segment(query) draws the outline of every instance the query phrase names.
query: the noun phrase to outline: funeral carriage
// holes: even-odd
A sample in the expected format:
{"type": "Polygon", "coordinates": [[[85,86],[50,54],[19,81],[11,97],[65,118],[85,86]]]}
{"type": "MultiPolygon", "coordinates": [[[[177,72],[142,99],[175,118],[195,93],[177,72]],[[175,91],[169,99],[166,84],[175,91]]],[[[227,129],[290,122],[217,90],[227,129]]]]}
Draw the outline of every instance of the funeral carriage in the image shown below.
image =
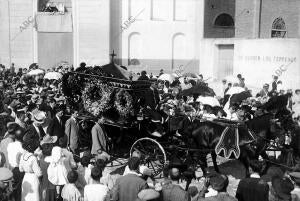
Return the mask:
{"type": "MultiPolygon", "coordinates": [[[[105,119],[104,124],[108,134],[113,139],[111,149],[108,151],[111,156],[120,157],[129,157],[123,153],[128,153],[131,155],[136,151],[142,154],[142,162],[150,168],[155,176],[159,176],[167,163],[174,158],[178,158],[186,167],[190,167],[196,169],[200,166],[204,172],[203,159],[208,153],[212,154],[214,164],[216,169],[218,169],[215,159],[216,154],[220,154],[226,158],[239,158],[241,153],[242,148],[258,139],[253,133],[258,133],[257,128],[245,125],[245,122],[235,122],[224,120],[212,120],[198,119],[197,123],[193,125],[192,136],[182,136],[176,131],[180,130],[184,116],[173,116],[168,114],[168,120],[164,125],[160,122],[155,121],[155,115],[145,115],[144,110],[154,111],[157,104],[155,94],[151,88],[151,81],[137,80],[134,74],[127,71],[125,67],[119,66],[112,61],[105,66],[88,68],[75,72],[71,72],[63,76],[63,91],[67,99],[69,104],[79,108],[81,117],[85,122],[89,122],[86,127],[91,128],[94,123],[100,116],[105,119]],[[215,129],[213,133],[206,133],[205,129],[208,127],[215,129]],[[160,131],[162,136],[150,135],[154,131],[160,131]],[[206,137],[213,141],[206,140],[206,137]]],[[[91,139],[87,139],[80,143],[90,146],[91,139]]],[[[88,129],[86,137],[91,135],[88,129]]]]}
{"type": "Polygon", "coordinates": [[[83,129],[81,130],[86,130],[86,136],[81,136],[80,143],[81,148],[91,149],[91,138],[90,132],[92,127],[99,117],[104,118],[104,127],[112,142],[110,148],[106,152],[115,158],[122,157],[128,157],[130,145],[134,144],[133,148],[138,144],[144,146],[147,151],[143,150],[144,160],[153,171],[155,175],[159,174],[167,161],[166,155],[162,146],[154,139],[149,138],[146,126],[148,121],[151,121],[149,117],[145,117],[142,113],[143,108],[154,108],[156,104],[155,96],[152,90],[150,89],[151,83],[150,81],[137,80],[136,76],[128,71],[123,67],[116,64],[112,60],[109,64],[102,66],[92,67],[65,74],[63,78],[63,92],[67,99],[68,104],[79,111],[83,129]],[[149,163],[157,160],[160,163],[154,167],[149,163]]]}

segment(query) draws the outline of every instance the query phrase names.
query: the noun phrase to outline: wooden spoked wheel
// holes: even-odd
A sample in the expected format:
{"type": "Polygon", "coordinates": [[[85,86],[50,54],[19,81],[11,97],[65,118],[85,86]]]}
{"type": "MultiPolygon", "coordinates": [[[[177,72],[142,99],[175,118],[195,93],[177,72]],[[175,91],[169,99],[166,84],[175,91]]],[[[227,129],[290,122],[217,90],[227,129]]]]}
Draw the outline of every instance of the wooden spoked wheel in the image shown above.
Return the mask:
{"type": "Polygon", "coordinates": [[[166,164],[166,154],[162,146],[157,141],[150,138],[142,138],[138,140],[132,145],[132,146],[130,150],[130,157],[134,151],[140,152],[141,154],[141,165],[144,165],[148,167],[153,173],[154,177],[159,177],[163,169],[166,164]]]}

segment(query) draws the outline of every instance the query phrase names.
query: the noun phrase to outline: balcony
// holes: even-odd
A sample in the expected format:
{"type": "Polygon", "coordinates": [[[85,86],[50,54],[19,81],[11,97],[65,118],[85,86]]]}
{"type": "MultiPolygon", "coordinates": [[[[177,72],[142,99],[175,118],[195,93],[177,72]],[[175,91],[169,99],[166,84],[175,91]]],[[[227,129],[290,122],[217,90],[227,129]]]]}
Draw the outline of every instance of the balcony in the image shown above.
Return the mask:
{"type": "Polygon", "coordinates": [[[73,25],[72,18],[72,14],[67,12],[63,13],[64,14],[57,12],[38,12],[36,15],[36,23],[37,31],[40,32],[49,32],[62,33],[73,32],[73,25]]]}

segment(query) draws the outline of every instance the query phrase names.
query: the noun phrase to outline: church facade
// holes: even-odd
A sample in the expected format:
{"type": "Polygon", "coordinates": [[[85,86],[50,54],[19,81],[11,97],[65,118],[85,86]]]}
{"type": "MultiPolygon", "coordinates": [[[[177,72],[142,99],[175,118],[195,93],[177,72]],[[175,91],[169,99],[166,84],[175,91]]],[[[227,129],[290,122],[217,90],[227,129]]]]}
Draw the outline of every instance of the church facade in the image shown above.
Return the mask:
{"type": "MultiPolygon", "coordinates": [[[[138,71],[145,70],[156,74],[161,69],[179,74],[186,72],[202,73],[208,80],[219,80],[227,76],[238,73],[247,74],[254,72],[262,72],[256,77],[262,80],[258,83],[256,79],[249,79],[250,84],[259,85],[267,81],[265,77],[272,77],[281,65],[288,65],[288,69],[281,73],[282,79],[287,79],[291,75],[300,75],[299,65],[300,45],[300,1],[296,0],[49,0],[0,0],[0,62],[8,66],[12,62],[17,67],[28,67],[30,63],[38,62],[42,67],[50,68],[62,61],[66,61],[77,67],[81,61],[86,61],[88,65],[102,65],[109,62],[109,55],[113,50],[117,54],[116,63],[126,66],[131,70],[138,71]],[[64,5],[64,12],[59,13],[52,13],[42,12],[48,2],[64,5]]],[[[291,87],[296,83],[290,83],[291,87]]]]}

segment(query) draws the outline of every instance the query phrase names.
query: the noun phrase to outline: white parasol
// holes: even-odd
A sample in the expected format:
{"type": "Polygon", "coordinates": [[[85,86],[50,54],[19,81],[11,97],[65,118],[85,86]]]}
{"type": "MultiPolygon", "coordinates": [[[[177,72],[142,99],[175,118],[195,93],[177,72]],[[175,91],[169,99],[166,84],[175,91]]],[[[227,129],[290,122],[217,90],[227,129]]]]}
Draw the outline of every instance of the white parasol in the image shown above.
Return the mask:
{"type": "Polygon", "coordinates": [[[201,103],[205,105],[209,105],[213,107],[220,106],[220,104],[218,100],[216,98],[207,96],[208,97],[199,96],[201,97],[198,97],[196,101],[201,103]]]}
{"type": "Polygon", "coordinates": [[[158,79],[159,80],[169,81],[171,83],[175,80],[175,76],[174,76],[170,74],[163,74],[159,76],[158,79]]]}
{"type": "Polygon", "coordinates": [[[45,74],[44,79],[54,80],[58,80],[62,78],[62,74],[58,72],[49,72],[45,74]]]}
{"type": "Polygon", "coordinates": [[[32,70],[27,73],[27,74],[32,76],[35,75],[44,74],[44,70],[38,69],[34,69],[36,70],[32,70]]]}
{"type": "Polygon", "coordinates": [[[176,73],[172,73],[172,76],[177,77],[178,77],[180,76],[176,73]]]}
{"type": "Polygon", "coordinates": [[[245,91],[245,89],[241,87],[231,87],[226,93],[227,95],[231,95],[240,93],[244,91],[245,91]]]}

